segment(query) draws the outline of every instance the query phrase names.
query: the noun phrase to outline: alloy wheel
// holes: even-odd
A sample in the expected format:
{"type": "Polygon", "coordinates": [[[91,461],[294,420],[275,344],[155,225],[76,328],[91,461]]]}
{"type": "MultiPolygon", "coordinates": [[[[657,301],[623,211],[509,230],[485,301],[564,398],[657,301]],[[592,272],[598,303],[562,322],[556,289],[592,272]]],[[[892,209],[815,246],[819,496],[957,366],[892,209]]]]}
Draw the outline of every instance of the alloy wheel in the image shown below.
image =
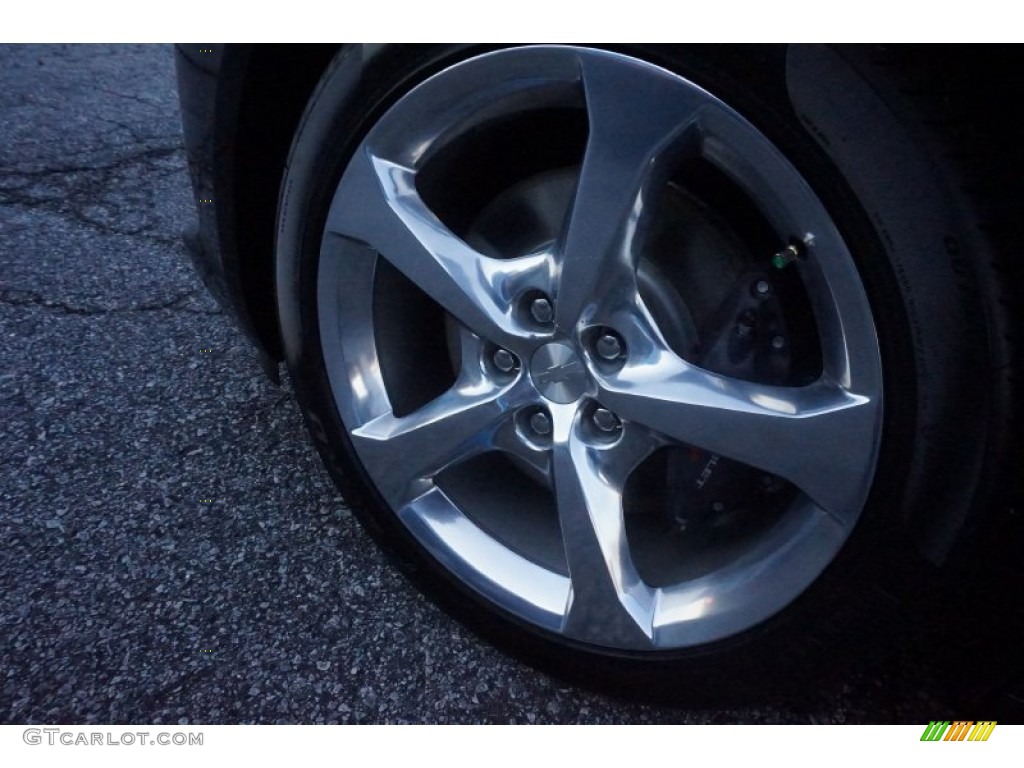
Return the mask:
{"type": "Polygon", "coordinates": [[[827,211],[804,178],[765,135],[726,104],[678,74],[624,55],[595,49],[537,46],[486,53],[442,70],[403,95],[374,120],[345,167],[328,213],[321,249],[317,297],[323,357],[337,408],[365,474],[418,543],[461,583],[507,614],[567,639],[614,650],[655,651],[693,647],[744,632],[788,605],[828,567],[858,522],[877,463],[882,416],[882,373],[874,322],[853,258],[827,211]]]}

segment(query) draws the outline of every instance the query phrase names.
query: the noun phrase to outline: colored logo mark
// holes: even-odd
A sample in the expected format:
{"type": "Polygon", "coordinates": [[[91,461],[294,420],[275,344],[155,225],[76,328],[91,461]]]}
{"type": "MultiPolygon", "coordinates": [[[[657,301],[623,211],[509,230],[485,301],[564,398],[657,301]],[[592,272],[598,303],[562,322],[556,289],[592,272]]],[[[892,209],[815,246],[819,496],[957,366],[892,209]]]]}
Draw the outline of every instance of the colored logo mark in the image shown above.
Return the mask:
{"type": "Polygon", "coordinates": [[[920,740],[925,741],[987,741],[998,722],[995,721],[931,721],[926,728],[920,740]]]}

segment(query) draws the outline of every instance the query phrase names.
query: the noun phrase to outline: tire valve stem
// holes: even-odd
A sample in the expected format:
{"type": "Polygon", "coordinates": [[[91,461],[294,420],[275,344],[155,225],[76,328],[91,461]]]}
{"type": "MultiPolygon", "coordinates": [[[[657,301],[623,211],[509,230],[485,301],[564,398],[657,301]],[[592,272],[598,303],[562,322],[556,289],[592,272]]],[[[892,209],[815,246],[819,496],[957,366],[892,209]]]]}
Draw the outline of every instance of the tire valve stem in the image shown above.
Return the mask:
{"type": "Polygon", "coordinates": [[[812,246],[814,241],[814,235],[807,232],[801,242],[794,239],[783,249],[775,254],[771,260],[772,265],[778,269],[782,269],[795,261],[805,258],[808,248],[812,246]]]}

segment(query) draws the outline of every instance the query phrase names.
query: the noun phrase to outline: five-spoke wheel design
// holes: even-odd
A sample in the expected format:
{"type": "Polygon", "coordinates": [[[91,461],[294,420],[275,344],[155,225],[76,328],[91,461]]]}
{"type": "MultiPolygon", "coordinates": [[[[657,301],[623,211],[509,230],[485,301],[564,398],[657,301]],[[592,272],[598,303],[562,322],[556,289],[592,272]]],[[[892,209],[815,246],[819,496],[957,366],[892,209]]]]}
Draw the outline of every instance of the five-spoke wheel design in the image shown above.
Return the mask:
{"type": "Polygon", "coordinates": [[[346,164],[328,213],[321,249],[317,297],[322,351],[334,399],[357,458],[382,499],[422,547],[458,580],[495,607],[543,630],[598,647],[643,651],[691,647],[740,633],[782,609],[823,573],[855,526],[870,490],[881,432],[881,365],[871,310],[853,259],[828,212],[803,177],[766,136],[726,104],[677,74],[629,57],[600,50],[539,46],[490,52],[446,68],[400,96],[374,122],[346,164]]]}

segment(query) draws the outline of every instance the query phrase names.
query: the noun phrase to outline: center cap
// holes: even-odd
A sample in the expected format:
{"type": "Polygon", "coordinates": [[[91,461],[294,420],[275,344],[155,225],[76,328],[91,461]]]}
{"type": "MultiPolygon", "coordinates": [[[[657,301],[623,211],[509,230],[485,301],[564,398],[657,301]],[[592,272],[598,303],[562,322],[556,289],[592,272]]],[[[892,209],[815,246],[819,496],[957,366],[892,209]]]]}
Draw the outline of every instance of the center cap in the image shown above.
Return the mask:
{"type": "Polygon", "coordinates": [[[588,377],[586,369],[578,354],[569,345],[557,342],[548,344],[538,349],[532,357],[530,364],[530,373],[536,387],[543,396],[556,403],[570,403],[580,398],[587,389],[588,377]]]}

